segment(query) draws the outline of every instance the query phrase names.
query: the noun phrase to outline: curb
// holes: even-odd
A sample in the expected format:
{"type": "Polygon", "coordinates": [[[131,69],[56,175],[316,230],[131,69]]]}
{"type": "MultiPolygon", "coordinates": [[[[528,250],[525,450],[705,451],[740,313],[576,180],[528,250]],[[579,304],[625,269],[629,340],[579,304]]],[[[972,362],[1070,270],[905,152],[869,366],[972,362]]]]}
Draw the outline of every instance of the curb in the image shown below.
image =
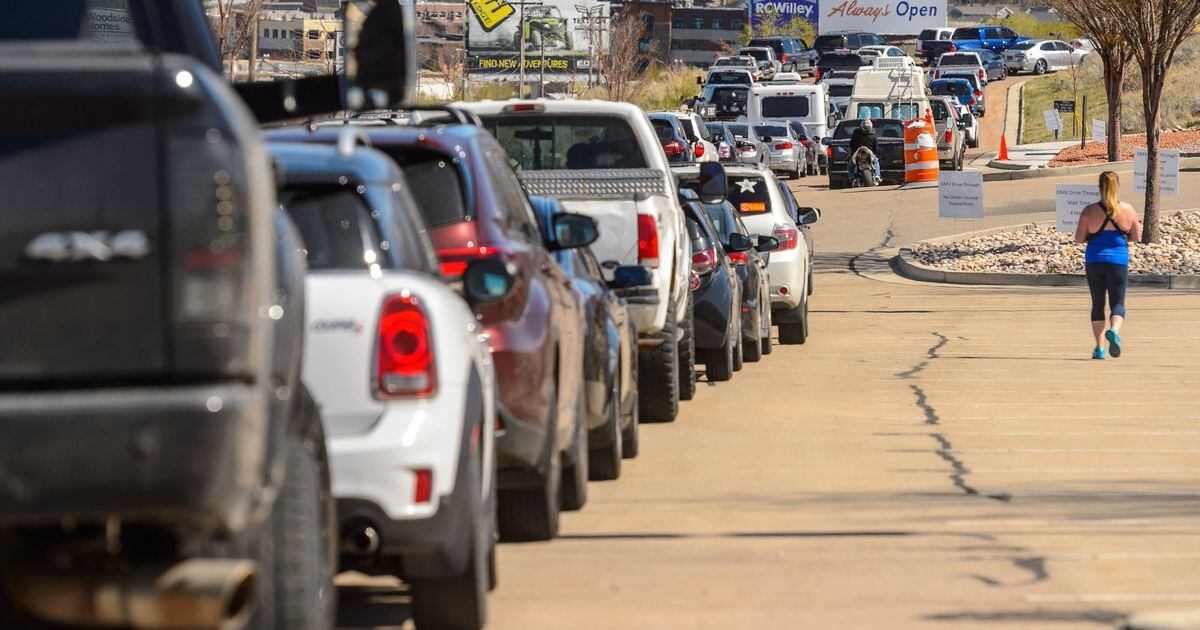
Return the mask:
{"type": "MultiPolygon", "coordinates": [[[[986,229],[951,236],[928,239],[900,248],[898,255],[893,260],[893,269],[901,276],[909,279],[926,282],[971,285],[1060,287],[1067,286],[1087,286],[1086,276],[1081,273],[1062,274],[1046,273],[988,272],[957,271],[937,269],[918,262],[913,254],[913,249],[926,244],[936,245],[978,236],[1004,232],[1015,232],[1040,226],[1055,225],[1055,221],[1042,221],[1033,223],[986,229]]],[[[1200,275],[1140,274],[1129,274],[1129,285],[1164,289],[1185,290],[1200,290],[1200,275]]]]}
{"type": "MultiPolygon", "coordinates": [[[[1063,167],[1031,167],[1011,162],[995,160],[988,163],[989,167],[1003,170],[995,172],[984,173],[983,181],[1006,181],[1099,173],[1108,170],[1116,172],[1127,172],[1133,170],[1133,161],[1107,162],[1109,163],[1063,167]]],[[[1200,169],[1200,157],[1180,158],[1180,171],[1200,169]]]]}

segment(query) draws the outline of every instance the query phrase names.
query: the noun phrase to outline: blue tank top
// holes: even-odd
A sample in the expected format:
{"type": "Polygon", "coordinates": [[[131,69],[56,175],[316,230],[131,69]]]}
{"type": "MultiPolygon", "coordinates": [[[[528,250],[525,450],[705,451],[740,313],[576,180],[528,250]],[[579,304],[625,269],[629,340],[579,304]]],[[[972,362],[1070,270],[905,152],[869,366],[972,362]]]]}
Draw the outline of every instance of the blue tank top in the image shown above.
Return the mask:
{"type": "Polygon", "coordinates": [[[1125,232],[1120,229],[1111,217],[1107,215],[1098,232],[1089,234],[1087,238],[1088,243],[1085,252],[1085,263],[1108,263],[1129,266],[1129,250],[1125,232]],[[1111,223],[1114,230],[1109,230],[1104,229],[1111,223]]]}

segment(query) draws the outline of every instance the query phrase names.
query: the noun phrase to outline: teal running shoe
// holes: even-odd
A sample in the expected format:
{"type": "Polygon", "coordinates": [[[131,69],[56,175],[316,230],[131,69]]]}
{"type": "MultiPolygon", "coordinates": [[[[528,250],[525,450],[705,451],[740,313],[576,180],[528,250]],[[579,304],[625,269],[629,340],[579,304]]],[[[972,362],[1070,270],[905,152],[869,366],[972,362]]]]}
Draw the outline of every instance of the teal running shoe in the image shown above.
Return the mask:
{"type": "Polygon", "coordinates": [[[1120,338],[1118,333],[1110,329],[1111,330],[1106,331],[1105,336],[1109,343],[1109,352],[1113,358],[1119,358],[1121,354],[1120,338]]]}
{"type": "Polygon", "coordinates": [[[1105,349],[1098,347],[1093,350],[1092,359],[1101,360],[1105,359],[1105,349]]]}

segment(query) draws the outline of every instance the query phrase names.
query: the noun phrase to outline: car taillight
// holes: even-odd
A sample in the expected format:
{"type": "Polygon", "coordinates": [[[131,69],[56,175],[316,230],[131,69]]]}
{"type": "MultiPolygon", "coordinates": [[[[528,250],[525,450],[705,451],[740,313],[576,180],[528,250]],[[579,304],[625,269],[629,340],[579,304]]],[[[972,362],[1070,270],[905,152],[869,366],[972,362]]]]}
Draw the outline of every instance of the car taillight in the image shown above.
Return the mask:
{"type": "Polygon", "coordinates": [[[827,148],[826,146],[826,153],[827,157],[832,157],[833,153],[833,148],[832,146],[828,146],[827,148]]]}
{"type": "Polygon", "coordinates": [[[814,77],[816,81],[820,81],[822,77],[822,73],[820,69],[817,69],[815,73],[814,77]]]}
{"type": "Polygon", "coordinates": [[[774,225],[772,236],[778,240],[780,244],[777,250],[788,250],[796,248],[798,244],[798,231],[795,227],[781,224],[774,225]]]}
{"type": "Polygon", "coordinates": [[[756,147],[752,146],[744,146],[739,148],[739,151],[743,153],[752,153],[757,151],[756,147]]]}
{"type": "Polygon", "coordinates": [[[986,78],[986,74],[984,70],[980,69],[978,72],[978,75],[980,79],[984,79],[986,78]]]}
{"type": "Polygon", "coordinates": [[[748,263],[748,256],[746,252],[730,252],[728,256],[733,266],[738,267],[746,266],[748,263]]]}
{"type": "Polygon", "coordinates": [[[970,105],[974,105],[976,101],[975,100],[973,97],[969,99],[969,103],[970,105]]]}
{"type": "Polygon", "coordinates": [[[414,471],[415,480],[414,487],[414,503],[420,504],[429,503],[432,497],[432,471],[429,469],[418,469],[414,471]]]}
{"type": "Polygon", "coordinates": [[[933,78],[936,79],[940,78],[940,71],[935,70],[933,73],[933,78]]]}
{"type": "Polygon", "coordinates": [[[981,97],[982,97],[983,94],[982,91],[974,91],[974,95],[976,98],[981,97]]]}
{"type": "Polygon", "coordinates": [[[436,375],[429,318],[419,299],[408,292],[387,296],[384,302],[378,326],[376,372],[377,395],[382,398],[409,397],[426,397],[433,394],[436,389],[436,375]]]}
{"type": "Polygon", "coordinates": [[[951,142],[952,140],[952,131],[948,129],[947,129],[944,135],[944,141],[947,142],[951,142]]]}
{"type": "Polygon", "coordinates": [[[789,150],[795,147],[791,142],[781,142],[783,143],[776,144],[774,148],[777,150],[789,150]]]}
{"type": "Polygon", "coordinates": [[[949,52],[956,52],[957,50],[957,46],[953,44],[951,44],[949,50],[949,52]]]}
{"type": "Polygon", "coordinates": [[[694,272],[689,273],[689,288],[692,292],[696,290],[700,287],[700,277],[694,272]]]}
{"type": "Polygon", "coordinates": [[[692,269],[694,273],[702,275],[710,273],[714,268],[716,264],[716,252],[714,248],[710,248],[692,253],[692,269]]]}
{"type": "Polygon", "coordinates": [[[638,250],[639,264],[656,269],[659,265],[659,245],[658,230],[655,218],[649,215],[638,214],[638,250]]]}
{"type": "Polygon", "coordinates": [[[496,253],[495,249],[485,246],[476,247],[443,248],[436,251],[440,260],[441,275],[449,279],[457,278],[464,272],[469,263],[479,258],[490,256],[496,253]]]}
{"type": "Polygon", "coordinates": [[[811,144],[810,140],[806,139],[804,139],[800,141],[803,146],[807,148],[811,145],[811,144]]]}
{"type": "Polygon", "coordinates": [[[728,145],[722,144],[719,151],[719,156],[722,158],[728,158],[732,157],[732,151],[728,145]]]}
{"type": "Polygon", "coordinates": [[[664,145],[663,148],[667,156],[677,156],[682,154],[684,150],[684,144],[678,141],[673,141],[664,145]]]}
{"type": "Polygon", "coordinates": [[[694,145],[694,149],[695,157],[699,158],[703,157],[705,150],[702,142],[698,141],[694,145]]]}

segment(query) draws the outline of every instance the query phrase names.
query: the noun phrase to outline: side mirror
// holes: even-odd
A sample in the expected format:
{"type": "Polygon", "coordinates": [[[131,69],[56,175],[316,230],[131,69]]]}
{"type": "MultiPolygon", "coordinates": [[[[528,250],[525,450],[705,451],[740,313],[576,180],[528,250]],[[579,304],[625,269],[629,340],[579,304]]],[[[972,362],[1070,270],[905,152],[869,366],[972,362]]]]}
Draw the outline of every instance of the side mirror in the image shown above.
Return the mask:
{"type": "Polygon", "coordinates": [[[814,214],[818,220],[822,215],[822,211],[818,208],[814,207],[799,207],[798,210],[799,214],[802,216],[806,214],[814,214]]]}
{"type": "Polygon", "coordinates": [[[729,241],[725,249],[730,252],[744,252],[754,248],[754,245],[749,236],[736,232],[732,232],[729,237],[729,241]]]}
{"type": "Polygon", "coordinates": [[[644,266],[632,265],[634,266],[622,266],[615,269],[613,279],[608,282],[609,287],[615,289],[626,289],[649,286],[653,283],[653,272],[648,268],[644,266]]]}
{"type": "Polygon", "coordinates": [[[502,300],[511,294],[516,284],[517,270],[512,264],[499,258],[483,258],[471,262],[465,270],[462,277],[464,297],[471,306],[494,303],[502,300]]]}
{"type": "Polygon", "coordinates": [[[726,172],[723,166],[716,162],[706,162],[699,165],[699,198],[706,204],[720,204],[727,198],[727,181],[726,172]]]}
{"type": "Polygon", "coordinates": [[[588,216],[575,214],[564,214],[555,215],[552,223],[554,239],[553,249],[558,250],[579,248],[589,245],[598,239],[598,229],[594,219],[588,216]]]}
{"type": "Polygon", "coordinates": [[[820,213],[819,210],[813,209],[813,210],[803,214],[799,217],[801,225],[809,225],[818,221],[820,217],[820,213]]]}
{"type": "Polygon", "coordinates": [[[704,82],[703,77],[697,76],[695,80],[696,80],[696,84],[702,86],[704,85],[704,82]]]}
{"type": "Polygon", "coordinates": [[[821,144],[825,145],[827,146],[831,144],[833,139],[832,137],[825,137],[821,138],[821,144]]]}
{"type": "Polygon", "coordinates": [[[418,75],[415,45],[415,15],[413,3],[396,0],[352,0],[343,4],[345,48],[345,99],[348,109],[383,109],[413,100],[418,75]]]}
{"type": "Polygon", "coordinates": [[[681,187],[678,188],[678,198],[681,203],[694,202],[699,201],[700,198],[696,191],[689,187],[681,187]]]}
{"type": "Polygon", "coordinates": [[[757,245],[753,248],[760,253],[765,253],[779,249],[780,243],[776,237],[761,235],[757,237],[757,245]]]}

